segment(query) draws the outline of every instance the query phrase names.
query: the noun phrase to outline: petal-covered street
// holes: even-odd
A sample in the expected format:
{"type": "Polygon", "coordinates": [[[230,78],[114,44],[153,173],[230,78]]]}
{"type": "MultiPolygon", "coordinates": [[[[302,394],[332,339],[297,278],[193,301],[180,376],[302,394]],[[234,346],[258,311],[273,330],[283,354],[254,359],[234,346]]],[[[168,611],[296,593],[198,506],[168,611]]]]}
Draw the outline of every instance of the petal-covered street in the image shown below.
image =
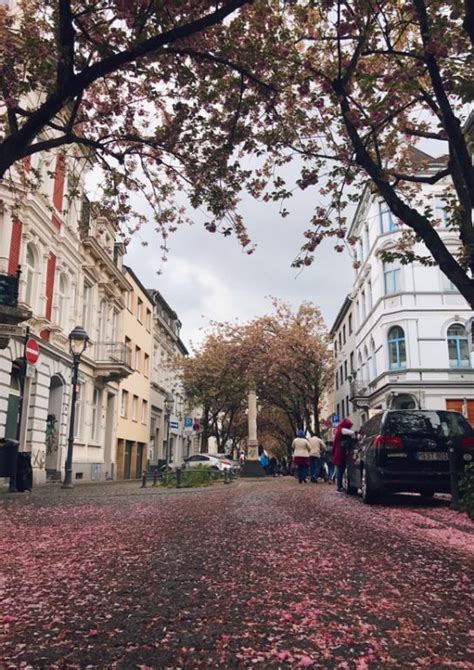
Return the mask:
{"type": "Polygon", "coordinates": [[[73,492],[54,489],[50,493],[0,497],[1,556],[0,573],[0,668],[95,668],[337,668],[344,670],[387,668],[474,668],[473,596],[474,558],[474,525],[467,516],[450,511],[447,500],[424,501],[416,496],[393,496],[386,504],[369,507],[323,483],[302,485],[286,477],[256,481],[244,481],[187,491],[139,489],[137,483],[77,487],[73,492]]]}

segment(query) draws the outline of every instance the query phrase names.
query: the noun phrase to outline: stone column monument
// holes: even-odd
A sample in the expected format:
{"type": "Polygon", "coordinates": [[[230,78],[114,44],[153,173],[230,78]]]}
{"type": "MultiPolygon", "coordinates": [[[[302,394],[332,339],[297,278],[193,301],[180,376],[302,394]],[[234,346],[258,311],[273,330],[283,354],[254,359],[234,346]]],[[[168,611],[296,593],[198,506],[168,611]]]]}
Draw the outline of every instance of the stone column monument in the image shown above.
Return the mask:
{"type": "Polygon", "coordinates": [[[247,457],[242,469],[242,476],[247,477],[261,477],[266,475],[259,461],[257,433],[257,398],[255,388],[251,388],[248,393],[248,427],[247,450],[247,457]]]}

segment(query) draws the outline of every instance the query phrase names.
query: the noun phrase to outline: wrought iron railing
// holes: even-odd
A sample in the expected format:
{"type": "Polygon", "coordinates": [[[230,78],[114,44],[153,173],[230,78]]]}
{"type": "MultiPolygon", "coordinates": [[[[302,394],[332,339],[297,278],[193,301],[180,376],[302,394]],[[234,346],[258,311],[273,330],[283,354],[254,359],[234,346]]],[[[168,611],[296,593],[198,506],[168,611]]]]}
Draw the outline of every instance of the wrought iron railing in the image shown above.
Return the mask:
{"type": "Polygon", "coordinates": [[[16,274],[0,273],[0,305],[12,307],[17,307],[19,294],[19,281],[21,273],[20,267],[18,267],[16,274]]]}
{"type": "Polygon", "coordinates": [[[120,342],[99,342],[94,344],[93,356],[96,362],[101,364],[124,365],[131,367],[131,359],[132,353],[129,346],[120,342]]]}
{"type": "Polygon", "coordinates": [[[371,390],[369,386],[370,382],[367,380],[363,380],[355,379],[350,382],[350,390],[351,398],[363,397],[367,397],[371,394],[371,390]]]}

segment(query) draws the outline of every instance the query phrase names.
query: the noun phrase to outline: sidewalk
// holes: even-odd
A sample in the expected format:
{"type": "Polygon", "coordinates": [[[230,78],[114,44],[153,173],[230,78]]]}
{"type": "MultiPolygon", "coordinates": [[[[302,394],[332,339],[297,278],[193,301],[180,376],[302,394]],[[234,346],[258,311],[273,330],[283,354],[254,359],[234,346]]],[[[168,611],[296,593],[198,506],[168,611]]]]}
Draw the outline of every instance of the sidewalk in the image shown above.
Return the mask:
{"type": "Polygon", "coordinates": [[[213,487],[223,485],[223,481],[217,481],[208,486],[189,488],[163,487],[159,485],[153,487],[151,477],[147,482],[146,487],[142,487],[142,479],[120,480],[93,482],[76,482],[73,489],[61,489],[61,483],[48,483],[34,487],[31,492],[25,492],[9,493],[8,488],[8,479],[6,485],[0,484],[0,501],[48,500],[46,501],[76,499],[93,499],[120,496],[136,496],[159,495],[207,490],[213,487]]]}

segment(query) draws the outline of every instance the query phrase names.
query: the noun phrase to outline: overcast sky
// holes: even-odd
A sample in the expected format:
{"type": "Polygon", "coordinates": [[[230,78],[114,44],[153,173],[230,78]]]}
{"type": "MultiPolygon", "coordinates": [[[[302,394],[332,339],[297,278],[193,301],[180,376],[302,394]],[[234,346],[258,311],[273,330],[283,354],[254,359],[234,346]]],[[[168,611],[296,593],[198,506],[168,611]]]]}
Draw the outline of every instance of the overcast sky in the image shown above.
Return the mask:
{"type": "Polygon", "coordinates": [[[157,288],[178,315],[182,323],[181,338],[188,348],[191,342],[198,344],[209,321],[245,321],[272,311],[268,295],[290,302],[295,309],[304,300],[311,301],[320,307],[329,329],[351,285],[354,273],[348,253],[339,254],[333,250],[333,242],[327,242],[318,249],[315,264],[302,270],[290,267],[304,241],[303,234],[317,198],[317,192],[306,191],[297,195],[289,208],[291,215],[282,220],[273,204],[246,200],[241,208],[253,243],[257,243],[257,249],[250,257],[244,252],[235,238],[208,233],[200,222],[190,226],[183,226],[169,238],[169,259],[163,266],[163,274],[157,274],[160,264],[160,239],[151,226],[141,232],[141,238],[149,242],[145,248],[138,237],[131,240],[125,260],[147,288],[157,288]]]}

